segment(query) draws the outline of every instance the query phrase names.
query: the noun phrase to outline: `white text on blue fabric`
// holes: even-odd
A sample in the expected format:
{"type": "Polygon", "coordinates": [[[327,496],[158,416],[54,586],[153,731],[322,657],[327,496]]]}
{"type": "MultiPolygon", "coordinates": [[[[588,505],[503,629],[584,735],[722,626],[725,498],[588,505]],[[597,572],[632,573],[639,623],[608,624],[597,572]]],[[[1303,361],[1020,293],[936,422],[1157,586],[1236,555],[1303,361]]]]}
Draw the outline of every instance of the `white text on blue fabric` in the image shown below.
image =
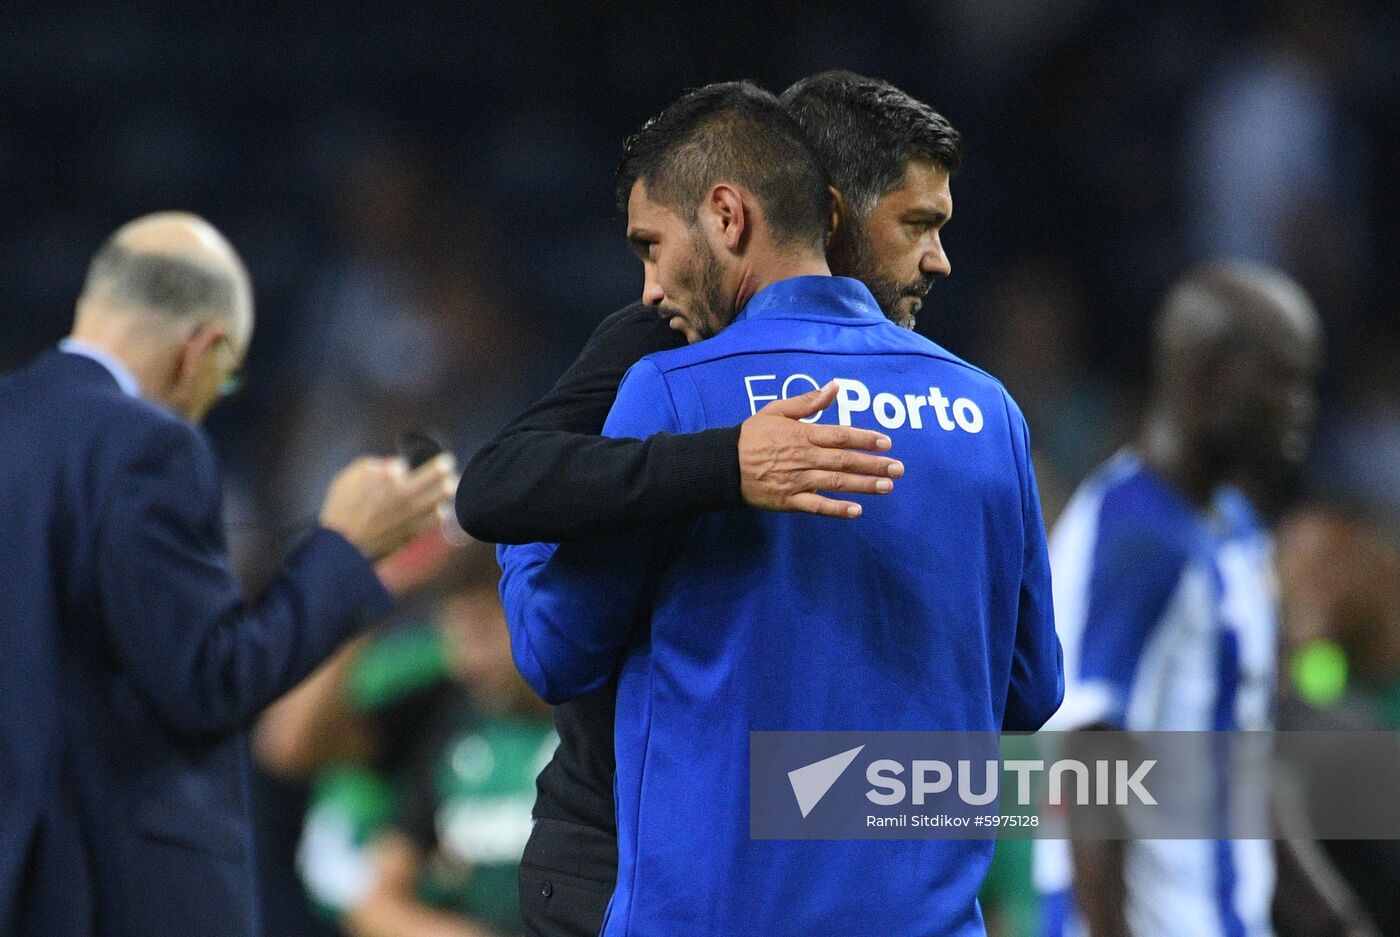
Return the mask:
{"type": "MultiPolygon", "coordinates": [[[[837,423],[851,427],[853,414],[871,412],[879,425],[886,429],[925,429],[924,409],[932,411],[932,421],[926,425],[950,432],[956,429],[975,434],[982,430],[984,423],[983,413],[975,402],[965,397],[958,397],[950,401],[938,387],[927,387],[927,393],[905,393],[901,395],[887,392],[872,393],[860,380],[837,377],[838,391],[835,403],[837,423]]],[[[775,374],[745,376],[744,381],[752,415],[768,402],[800,395],[823,386],[815,378],[806,374],[795,373],[782,380],[775,374]]],[[[803,419],[807,423],[821,422],[826,410],[803,419]]]]}

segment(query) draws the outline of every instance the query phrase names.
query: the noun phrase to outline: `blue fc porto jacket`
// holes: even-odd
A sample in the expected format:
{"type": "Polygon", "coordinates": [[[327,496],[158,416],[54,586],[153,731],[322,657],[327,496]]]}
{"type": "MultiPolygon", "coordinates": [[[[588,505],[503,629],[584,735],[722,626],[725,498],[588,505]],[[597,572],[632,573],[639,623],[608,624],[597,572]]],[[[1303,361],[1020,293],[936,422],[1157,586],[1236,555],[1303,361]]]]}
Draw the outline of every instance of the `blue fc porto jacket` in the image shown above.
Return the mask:
{"type": "Polygon", "coordinates": [[[641,529],[575,544],[502,547],[503,593],[517,667],[544,699],[557,702],[583,695],[617,676],[616,744],[619,875],[604,937],[764,934],[972,935],[984,932],[975,896],[992,854],[991,841],[754,841],[748,835],[748,733],[758,730],[1034,730],[1055,711],[1063,692],[1060,647],[1054,631],[1044,533],[1023,416],[997,381],[920,336],[887,321],[862,283],[846,278],[799,277],[760,290],[730,327],[709,341],[643,358],[624,378],[604,433],[638,438],[734,425],[774,399],[798,395],[838,378],[840,396],[816,421],[886,431],[907,471],[890,495],[868,498],[858,521],[744,509],[713,513],[667,529],[641,529]]]}

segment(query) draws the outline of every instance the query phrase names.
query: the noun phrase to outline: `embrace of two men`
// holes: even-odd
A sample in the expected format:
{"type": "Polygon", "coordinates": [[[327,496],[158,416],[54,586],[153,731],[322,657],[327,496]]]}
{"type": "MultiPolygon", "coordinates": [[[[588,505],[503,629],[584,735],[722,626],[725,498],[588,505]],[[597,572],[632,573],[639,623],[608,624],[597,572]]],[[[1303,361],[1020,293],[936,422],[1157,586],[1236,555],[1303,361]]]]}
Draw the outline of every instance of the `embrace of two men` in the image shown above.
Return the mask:
{"type": "MultiPolygon", "coordinates": [[[[750,840],[742,792],[747,789],[748,733],[754,730],[1034,730],[1055,711],[1064,690],[1051,609],[1049,568],[1025,422],[1000,383],[887,317],[913,317],[923,293],[880,285],[885,307],[860,279],[831,276],[826,250],[833,205],[827,173],[797,118],[777,99],[745,82],[691,91],[629,140],[616,189],[628,217],[628,239],[645,267],[643,300],[693,344],[644,357],[626,373],[602,431],[616,440],[699,433],[739,423],[752,414],[746,381],[756,376],[807,374],[820,384],[854,382],[901,400],[933,389],[976,406],[976,431],[944,432],[935,419],[891,430],[905,472],[896,492],[866,504],[858,522],[843,526],[799,512],[717,511],[551,544],[502,546],[502,588],[517,666],[551,703],[614,694],[617,881],[602,927],[605,935],[847,932],[981,934],[976,895],[991,855],[991,842],[763,842],[750,840]]],[[[945,168],[928,159],[922,170],[943,186],[926,226],[935,231],[951,212],[945,168]]],[[[828,385],[813,422],[835,422],[825,410],[837,391],[828,385]]]]}

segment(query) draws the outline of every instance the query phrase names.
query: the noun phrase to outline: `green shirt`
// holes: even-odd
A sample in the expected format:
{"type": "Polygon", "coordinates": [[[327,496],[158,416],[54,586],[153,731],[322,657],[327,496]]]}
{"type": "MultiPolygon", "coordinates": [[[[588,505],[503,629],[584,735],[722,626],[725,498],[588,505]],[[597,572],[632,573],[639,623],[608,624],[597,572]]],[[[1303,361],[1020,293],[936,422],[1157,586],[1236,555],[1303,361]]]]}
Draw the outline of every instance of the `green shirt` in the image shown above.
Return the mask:
{"type": "Polygon", "coordinates": [[[427,856],[418,886],[423,901],[508,933],[521,930],[517,880],[519,860],[530,831],[535,777],[551,756],[558,740],[547,717],[485,716],[475,711],[465,690],[449,678],[440,636],[434,628],[424,626],[382,635],[361,650],[347,678],[346,705],[364,715],[380,737],[378,748],[388,756],[375,766],[336,766],[315,780],[297,863],[310,896],[325,914],[338,917],[359,904],[373,887],[375,871],[367,847],[388,829],[397,827],[427,856]]]}
{"type": "Polygon", "coordinates": [[[427,762],[428,770],[409,780],[398,825],[430,858],[420,878],[420,891],[428,903],[448,908],[509,933],[521,930],[517,880],[520,858],[531,830],[536,777],[559,743],[549,720],[518,716],[480,717],[462,705],[445,716],[450,727],[427,762]]]}

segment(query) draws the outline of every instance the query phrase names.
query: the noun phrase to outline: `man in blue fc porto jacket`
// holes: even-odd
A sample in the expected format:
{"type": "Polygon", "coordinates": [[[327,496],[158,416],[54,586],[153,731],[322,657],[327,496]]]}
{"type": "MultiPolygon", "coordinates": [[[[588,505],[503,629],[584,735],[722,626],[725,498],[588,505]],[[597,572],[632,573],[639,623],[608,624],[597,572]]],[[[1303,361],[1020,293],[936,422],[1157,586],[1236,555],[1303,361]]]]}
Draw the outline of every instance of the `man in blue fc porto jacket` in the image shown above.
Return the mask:
{"type": "Polygon", "coordinates": [[[709,514],[684,524],[568,544],[502,547],[503,592],[517,666],[538,692],[553,703],[575,698],[619,674],[616,731],[619,876],[604,935],[694,935],[851,933],[964,935],[984,932],[975,898],[994,845],[988,841],[752,841],[748,830],[748,737],[752,730],[1034,730],[1058,707],[1063,687],[1059,646],[1053,627],[1044,534],[1023,418],[998,381],[886,319],[864,284],[830,276],[822,253],[830,207],[825,179],[800,130],[772,96],[746,83],[710,85],[681,98],[629,140],[617,184],[631,243],[645,264],[644,298],[695,344],[644,358],[627,374],[604,431],[610,436],[643,438],[736,423],[770,401],[838,381],[836,400],[816,418],[834,425],[877,428],[894,436],[908,473],[899,490],[866,505],[860,524],[842,525],[817,516],[740,510],[709,514]]]}

